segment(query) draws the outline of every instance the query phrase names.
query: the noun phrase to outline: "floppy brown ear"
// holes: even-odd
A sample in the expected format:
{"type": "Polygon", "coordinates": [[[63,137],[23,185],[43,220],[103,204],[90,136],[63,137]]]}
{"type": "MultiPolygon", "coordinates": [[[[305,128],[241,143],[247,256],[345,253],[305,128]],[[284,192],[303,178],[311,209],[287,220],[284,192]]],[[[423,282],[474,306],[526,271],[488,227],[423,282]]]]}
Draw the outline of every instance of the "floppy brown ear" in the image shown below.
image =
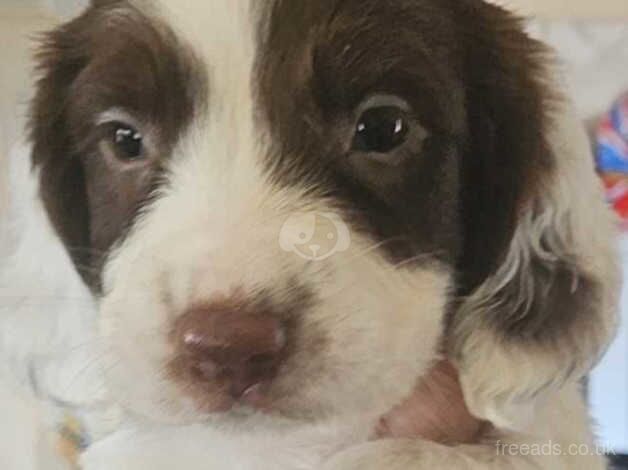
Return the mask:
{"type": "Polygon", "coordinates": [[[465,237],[464,254],[459,263],[459,302],[452,315],[448,333],[450,355],[459,367],[466,400],[474,414],[515,430],[521,426],[522,406],[533,405],[537,396],[585,375],[601,356],[613,335],[620,279],[618,274],[613,218],[605,206],[585,132],[566,99],[560,95],[557,77],[552,75],[550,55],[543,46],[526,35],[520,22],[502,9],[478,1],[465,1],[463,24],[467,48],[467,94],[471,136],[468,152],[465,157],[462,196],[465,237]]]}
{"type": "MultiPolygon", "coordinates": [[[[89,12],[85,12],[79,17],[59,26],[42,36],[37,53],[37,70],[39,77],[30,109],[30,137],[33,145],[32,156],[33,166],[40,170],[40,195],[53,224],[64,243],[71,247],[89,247],[89,242],[87,198],[82,164],[71,143],[71,130],[68,125],[68,109],[72,92],[72,85],[89,61],[90,51],[90,43],[88,33],[93,15],[89,12]],[[56,223],[63,219],[68,223],[56,223]]],[[[80,267],[81,274],[86,281],[90,275],[82,268],[89,265],[89,254],[87,250],[72,249],[70,254],[74,262],[80,267]]]]}

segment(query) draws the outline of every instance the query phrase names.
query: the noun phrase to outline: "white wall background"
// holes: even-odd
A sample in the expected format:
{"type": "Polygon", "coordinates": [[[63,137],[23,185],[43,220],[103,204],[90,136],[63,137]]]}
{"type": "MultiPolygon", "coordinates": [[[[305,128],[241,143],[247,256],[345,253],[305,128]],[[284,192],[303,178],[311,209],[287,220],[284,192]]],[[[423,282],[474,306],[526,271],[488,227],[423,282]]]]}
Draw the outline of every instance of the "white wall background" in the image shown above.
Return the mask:
{"type": "Polygon", "coordinates": [[[22,9],[43,8],[56,12],[59,16],[68,16],[73,14],[82,7],[87,4],[89,0],[0,0],[0,7],[8,6],[22,9]]]}
{"type": "Polygon", "coordinates": [[[494,0],[498,3],[511,6],[518,10],[525,13],[536,14],[541,14],[553,17],[563,17],[567,16],[576,17],[617,18],[619,17],[628,18],[628,0],[494,0]]]}
{"type": "MultiPolygon", "coordinates": [[[[596,17],[600,18],[619,17],[628,18],[628,0],[492,0],[498,3],[509,6],[525,14],[539,14],[554,17],[576,16],[581,17],[596,17]]],[[[88,0],[0,0],[0,5],[11,4],[28,6],[37,5],[43,5],[54,8],[57,12],[63,16],[69,15],[79,7],[85,4],[88,0]]]]}
{"type": "Polygon", "coordinates": [[[88,0],[39,0],[40,2],[45,4],[49,7],[53,9],[57,12],[62,16],[68,16],[81,8],[88,3],[88,0]]]}

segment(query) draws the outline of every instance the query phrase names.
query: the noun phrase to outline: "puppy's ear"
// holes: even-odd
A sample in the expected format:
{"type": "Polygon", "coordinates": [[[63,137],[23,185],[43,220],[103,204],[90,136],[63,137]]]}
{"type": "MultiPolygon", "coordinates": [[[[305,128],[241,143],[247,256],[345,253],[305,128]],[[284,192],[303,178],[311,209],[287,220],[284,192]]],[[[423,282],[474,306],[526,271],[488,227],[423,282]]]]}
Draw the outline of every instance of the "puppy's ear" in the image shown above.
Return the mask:
{"type": "Polygon", "coordinates": [[[448,328],[449,352],[459,368],[467,402],[474,414],[515,430],[525,425],[518,419],[529,414],[520,408],[535,404],[536,396],[584,375],[594,365],[607,346],[614,331],[619,278],[612,216],[605,206],[584,130],[567,101],[560,95],[558,82],[552,75],[550,54],[543,46],[526,35],[520,22],[498,7],[474,1],[464,1],[461,21],[467,52],[467,88],[470,135],[468,151],[465,156],[462,195],[465,239],[464,252],[459,262],[459,299],[448,328]]]}
{"type": "MultiPolygon", "coordinates": [[[[30,109],[30,137],[32,144],[32,162],[40,176],[40,195],[53,225],[67,247],[89,247],[89,238],[87,198],[82,164],[72,145],[72,130],[67,122],[74,83],[89,61],[91,50],[89,32],[93,25],[94,14],[90,7],[83,15],[43,35],[37,53],[37,70],[39,77],[30,109]]],[[[89,265],[88,252],[74,249],[69,252],[77,266],[83,267],[89,265]]],[[[81,272],[84,278],[88,276],[87,272],[81,272]]]]}

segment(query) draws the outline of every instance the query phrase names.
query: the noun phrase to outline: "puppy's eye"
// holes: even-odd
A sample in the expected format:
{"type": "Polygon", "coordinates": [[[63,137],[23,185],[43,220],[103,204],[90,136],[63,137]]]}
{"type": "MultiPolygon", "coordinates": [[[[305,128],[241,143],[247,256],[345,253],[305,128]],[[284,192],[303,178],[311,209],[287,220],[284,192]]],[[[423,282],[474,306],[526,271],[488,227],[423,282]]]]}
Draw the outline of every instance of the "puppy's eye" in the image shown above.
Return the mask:
{"type": "Polygon", "coordinates": [[[377,106],[365,110],[358,119],[352,144],[352,149],[356,151],[372,153],[387,153],[392,151],[403,144],[407,139],[410,127],[407,120],[405,112],[397,106],[377,106]]]}
{"type": "Polygon", "coordinates": [[[143,138],[141,134],[137,130],[130,126],[122,123],[116,123],[111,127],[113,132],[112,139],[113,147],[116,153],[116,157],[123,161],[134,161],[144,157],[143,138]]]}

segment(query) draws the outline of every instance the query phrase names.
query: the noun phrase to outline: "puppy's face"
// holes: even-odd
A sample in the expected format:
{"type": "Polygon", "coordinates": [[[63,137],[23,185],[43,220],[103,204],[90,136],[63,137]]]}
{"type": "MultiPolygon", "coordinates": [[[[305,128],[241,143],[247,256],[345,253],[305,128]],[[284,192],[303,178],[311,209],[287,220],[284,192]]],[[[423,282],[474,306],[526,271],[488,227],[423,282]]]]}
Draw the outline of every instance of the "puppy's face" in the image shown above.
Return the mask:
{"type": "Polygon", "coordinates": [[[34,160],[41,168],[42,196],[55,227],[84,278],[98,297],[110,385],[120,401],[135,411],[160,420],[192,420],[245,406],[294,417],[386,410],[406,394],[436,356],[453,294],[467,295],[496,267],[512,238],[527,181],[543,166],[542,97],[534,80],[535,64],[527,55],[535,46],[502,11],[476,1],[413,0],[409,1],[349,0],[286,1],[220,0],[187,2],[95,1],[82,16],[52,33],[40,56],[44,73],[33,109],[34,160]],[[498,39],[499,24],[508,26],[507,40],[520,46],[516,65],[498,39]]]}
{"type": "MultiPolygon", "coordinates": [[[[177,1],[147,9],[128,5],[117,13],[103,9],[101,22],[116,14],[127,24],[120,34],[132,36],[113,47],[111,35],[96,37],[104,49],[94,54],[104,81],[112,74],[128,73],[121,82],[102,84],[114,100],[90,90],[87,100],[103,99],[103,106],[79,120],[94,123],[94,150],[84,152],[88,193],[103,206],[91,210],[92,223],[111,224],[111,194],[134,213],[133,225],[105,241],[109,252],[102,274],[102,325],[109,344],[111,382],[128,396],[129,405],[145,412],[192,416],[244,404],[290,415],[386,408],[400,398],[432,360],[439,338],[457,239],[455,183],[462,122],[458,79],[427,56],[437,38],[380,44],[379,31],[392,27],[400,13],[376,1],[366,14],[362,2],[290,5],[286,1],[260,9],[251,2],[218,1],[183,8],[177,1]],[[136,22],[153,33],[152,38],[138,36],[136,22]],[[138,212],[138,202],[144,194],[151,197],[138,212]],[[399,82],[402,73],[413,73],[406,84],[399,82]],[[433,72],[443,77],[440,85],[431,79],[433,72]]],[[[85,68],[86,85],[96,80],[97,65],[85,68]]],[[[91,234],[99,238],[105,232],[99,226],[91,234]]]]}

